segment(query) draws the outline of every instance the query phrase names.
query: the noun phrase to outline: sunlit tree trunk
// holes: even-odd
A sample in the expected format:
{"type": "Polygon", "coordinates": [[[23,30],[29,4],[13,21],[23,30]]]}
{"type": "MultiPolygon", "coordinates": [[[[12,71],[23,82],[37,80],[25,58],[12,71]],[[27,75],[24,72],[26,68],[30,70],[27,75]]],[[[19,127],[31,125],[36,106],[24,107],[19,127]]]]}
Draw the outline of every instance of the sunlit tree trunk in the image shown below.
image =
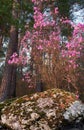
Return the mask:
{"type": "MultiPolygon", "coordinates": [[[[10,98],[15,97],[16,93],[15,95],[16,89],[16,67],[14,65],[10,65],[9,66],[8,61],[11,55],[15,52],[17,52],[18,44],[18,29],[15,29],[17,28],[13,25],[11,25],[10,32],[10,38],[8,48],[7,54],[6,56],[5,67],[2,80],[0,91],[0,101],[3,101],[10,98]]],[[[14,0],[12,13],[13,17],[13,18],[17,19],[18,17],[17,11],[15,9],[15,5],[17,1],[15,0],[14,0]]]]}

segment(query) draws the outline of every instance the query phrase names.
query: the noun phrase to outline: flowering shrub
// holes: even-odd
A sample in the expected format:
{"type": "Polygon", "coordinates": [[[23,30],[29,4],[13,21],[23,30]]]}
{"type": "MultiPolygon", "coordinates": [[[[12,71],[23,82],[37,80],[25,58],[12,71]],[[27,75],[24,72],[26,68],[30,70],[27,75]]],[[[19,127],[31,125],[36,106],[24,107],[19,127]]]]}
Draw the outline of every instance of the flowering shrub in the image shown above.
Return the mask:
{"type": "Polygon", "coordinates": [[[24,77],[30,86],[35,86],[37,81],[40,80],[46,84],[47,86],[60,87],[64,87],[64,86],[70,90],[70,87],[74,87],[77,90],[76,82],[77,80],[79,64],[78,65],[77,60],[80,56],[80,51],[81,51],[84,40],[83,34],[84,32],[84,25],[82,24],[74,25],[70,20],[66,19],[59,19],[58,13],[58,8],[56,7],[54,7],[54,1],[52,0],[52,4],[50,4],[49,0],[40,0],[42,1],[36,0],[32,0],[32,1],[34,5],[34,17],[33,15],[34,21],[34,25],[32,30],[26,32],[26,33],[21,42],[19,54],[18,56],[16,53],[13,54],[8,62],[11,64],[17,64],[22,66],[25,67],[29,66],[30,68],[27,73],[28,77],[24,77]],[[62,38],[60,26],[66,27],[70,26],[73,29],[72,34],[70,37],[67,37],[67,42],[63,43],[62,44],[61,36],[62,38]],[[29,76],[31,72],[31,76],[29,78],[29,76]]]}

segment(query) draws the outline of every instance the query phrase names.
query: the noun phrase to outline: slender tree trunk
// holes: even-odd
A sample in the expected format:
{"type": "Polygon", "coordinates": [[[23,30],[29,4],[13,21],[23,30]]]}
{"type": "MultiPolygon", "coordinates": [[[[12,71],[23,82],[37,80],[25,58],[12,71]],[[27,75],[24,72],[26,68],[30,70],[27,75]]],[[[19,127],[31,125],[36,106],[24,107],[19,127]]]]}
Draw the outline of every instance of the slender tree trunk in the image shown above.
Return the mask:
{"type": "Polygon", "coordinates": [[[0,36],[0,50],[1,52],[2,44],[3,36],[1,34],[0,36]]]}
{"type": "MultiPolygon", "coordinates": [[[[4,72],[2,81],[0,91],[0,101],[3,101],[12,97],[15,97],[16,93],[15,95],[16,89],[16,67],[14,65],[10,65],[9,66],[8,61],[11,55],[15,52],[17,52],[18,44],[18,31],[14,25],[11,25],[10,34],[10,38],[8,48],[6,59],[4,72]]],[[[15,2],[16,2],[18,1],[14,0],[13,6],[13,10],[12,12],[13,18],[17,19],[18,16],[16,11],[15,8],[15,2]]]]}
{"type": "Polygon", "coordinates": [[[11,83],[10,90],[10,94],[11,98],[15,97],[16,95],[16,67],[13,68],[11,83]]]}

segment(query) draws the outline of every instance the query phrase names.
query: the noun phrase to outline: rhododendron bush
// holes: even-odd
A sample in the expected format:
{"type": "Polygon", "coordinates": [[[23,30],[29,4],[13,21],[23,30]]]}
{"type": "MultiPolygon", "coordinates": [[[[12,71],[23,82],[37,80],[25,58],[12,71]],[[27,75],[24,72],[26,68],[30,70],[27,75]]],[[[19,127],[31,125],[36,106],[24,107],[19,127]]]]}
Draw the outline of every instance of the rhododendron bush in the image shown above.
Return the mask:
{"type": "Polygon", "coordinates": [[[29,87],[36,86],[36,82],[40,81],[46,84],[46,86],[56,87],[63,88],[67,88],[70,90],[71,86],[77,90],[77,84],[78,71],[80,66],[78,62],[77,61],[80,57],[80,53],[83,45],[84,43],[84,25],[80,24],[76,25],[66,18],[59,19],[59,12],[57,7],[55,7],[55,3],[54,0],[50,1],[51,0],[32,0],[32,1],[34,5],[34,16],[33,14],[34,22],[33,29],[27,31],[20,44],[19,53],[19,55],[15,53],[11,56],[9,60],[9,64],[15,64],[24,68],[28,68],[27,71],[23,71],[23,80],[27,81],[29,87]],[[72,29],[72,35],[71,35],[67,37],[67,41],[62,41],[62,34],[61,30],[62,26],[63,28],[67,27],[67,29],[72,29]]]}

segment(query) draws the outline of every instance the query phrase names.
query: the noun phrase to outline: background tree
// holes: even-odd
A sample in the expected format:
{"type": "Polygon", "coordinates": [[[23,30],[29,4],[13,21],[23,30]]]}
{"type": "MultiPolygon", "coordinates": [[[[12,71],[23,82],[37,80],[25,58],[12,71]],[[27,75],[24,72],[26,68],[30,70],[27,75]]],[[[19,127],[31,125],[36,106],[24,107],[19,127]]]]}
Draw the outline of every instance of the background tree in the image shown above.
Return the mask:
{"type": "MultiPolygon", "coordinates": [[[[2,101],[8,98],[11,98],[13,96],[14,98],[15,94],[16,82],[16,67],[12,66],[9,65],[8,62],[9,57],[16,51],[17,53],[18,41],[18,31],[14,25],[11,25],[10,32],[10,37],[8,49],[6,59],[5,66],[5,70],[3,76],[1,87],[0,92],[1,90],[1,99],[0,100],[2,101]]],[[[16,12],[15,8],[15,4],[18,2],[16,1],[13,2],[12,13],[12,17],[15,19],[19,18],[18,17],[18,12],[16,12]]]]}
{"type": "MultiPolygon", "coordinates": [[[[3,3],[1,3],[3,7],[5,7],[7,3],[8,2],[8,7],[9,7],[10,6],[11,8],[10,13],[6,12],[8,10],[6,10],[2,9],[2,12],[7,13],[7,18],[6,20],[8,21],[4,21],[4,27],[9,30],[6,35],[6,30],[4,32],[4,36],[7,35],[9,38],[8,50],[6,56],[5,66],[2,82],[1,84],[0,95],[1,93],[0,97],[1,99],[0,100],[2,101],[8,98],[14,97],[16,92],[16,66],[10,65],[9,66],[8,61],[11,56],[14,52],[17,52],[18,46],[18,36],[19,34],[19,38],[23,32],[24,34],[25,27],[23,27],[27,24],[27,19],[28,20],[30,20],[30,22],[28,22],[29,23],[31,24],[31,19],[29,17],[31,16],[28,16],[30,12],[32,13],[31,9],[33,8],[29,7],[31,5],[31,3],[29,3],[29,6],[28,5],[26,0],[25,1],[21,0],[23,1],[13,0],[15,1],[10,0],[12,1],[6,1],[5,2],[1,1],[3,3]],[[9,25],[9,28],[5,27],[5,25],[9,25]],[[9,17],[10,15],[10,19],[9,17]]],[[[3,13],[0,14],[3,15],[3,13]]],[[[8,9],[10,8],[7,8],[8,9]]],[[[3,26],[3,23],[2,24],[3,26]]],[[[3,33],[3,30],[2,31],[3,33]]]]}

